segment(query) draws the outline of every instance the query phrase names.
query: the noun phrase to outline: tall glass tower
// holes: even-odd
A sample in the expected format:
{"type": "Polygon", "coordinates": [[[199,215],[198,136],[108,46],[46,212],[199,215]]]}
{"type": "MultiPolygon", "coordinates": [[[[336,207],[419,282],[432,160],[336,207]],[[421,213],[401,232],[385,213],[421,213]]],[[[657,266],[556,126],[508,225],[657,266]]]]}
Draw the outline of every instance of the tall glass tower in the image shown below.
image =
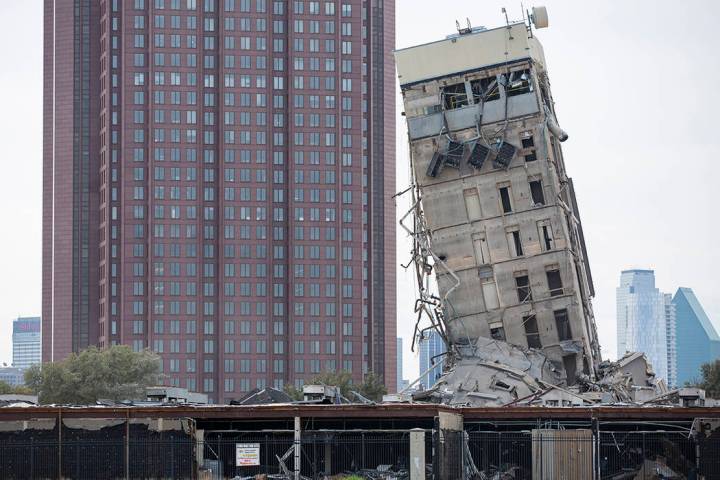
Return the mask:
{"type": "Polygon", "coordinates": [[[426,389],[432,387],[436,381],[442,374],[442,365],[440,362],[441,358],[434,358],[446,351],[446,347],[440,335],[435,331],[426,331],[420,340],[419,369],[420,374],[427,372],[422,378],[420,382],[426,389]],[[428,371],[433,364],[434,361],[435,367],[428,371]]]}
{"type": "Polygon", "coordinates": [[[677,384],[681,386],[696,379],[701,377],[701,367],[703,363],[707,363],[720,358],[720,337],[691,288],[679,288],[672,301],[677,317],[677,338],[676,342],[677,354],[677,384]]]}
{"type": "Polygon", "coordinates": [[[644,352],[651,363],[658,378],[663,378],[670,386],[675,384],[675,361],[674,350],[668,346],[674,336],[674,308],[668,307],[670,299],[655,287],[654,270],[626,270],[621,273],[620,285],[617,289],[617,337],[618,355],[633,351],[644,352]]]}

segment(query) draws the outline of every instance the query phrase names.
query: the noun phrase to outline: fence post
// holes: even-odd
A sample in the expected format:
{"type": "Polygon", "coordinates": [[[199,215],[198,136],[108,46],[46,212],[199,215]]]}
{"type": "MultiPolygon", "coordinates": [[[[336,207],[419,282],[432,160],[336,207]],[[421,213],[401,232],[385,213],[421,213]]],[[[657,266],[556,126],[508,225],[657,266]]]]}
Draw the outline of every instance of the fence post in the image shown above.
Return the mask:
{"type": "Polygon", "coordinates": [[[301,420],[299,416],[295,416],[294,419],[294,480],[300,480],[301,464],[301,420]]]}
{"type": "Polygon", "coordinates": [[[200,477],[200,471],[203,467],[204,459],[204,429],[195,429],[195,457],[196,477],[200,477]]]}
{"type": "Polygon", "coordinates": [[[463,444],[463,416],[459,413],[438,411],[439,427],[439,457],[437,460],[439,464],[439,478],[442,480],[450,480],[461,478],[462,472],[463,444]]]}
{"type": "Polygon", "coordinates": [[[129,407],[126,410],[126,421],[125,444],[125,478],[129,480],[130,478],[130,463],[129,459],[130,451],[129,447],[130,439],[130,428],[129,407]]]}
{"type": "Polygon", "coordinates": [[[58,407],[58,465],[57,478],[60,479],[62,478],[62,424],[63,426],[62,419],[62,407],[58,407]]]}
{"type": "Polygon", "coordinates": [[[323,454],[324,462],[324,475],[328,476],[332,475],[332,445],[331,440],[329,436],[325,436],[324,441],[324,456],[323,454]]]}
{"type": "Polygon", "coordinates": [[[410,431],[410,480],[425,480],[425,431],[420,428],[415,428],[410,431]]]}

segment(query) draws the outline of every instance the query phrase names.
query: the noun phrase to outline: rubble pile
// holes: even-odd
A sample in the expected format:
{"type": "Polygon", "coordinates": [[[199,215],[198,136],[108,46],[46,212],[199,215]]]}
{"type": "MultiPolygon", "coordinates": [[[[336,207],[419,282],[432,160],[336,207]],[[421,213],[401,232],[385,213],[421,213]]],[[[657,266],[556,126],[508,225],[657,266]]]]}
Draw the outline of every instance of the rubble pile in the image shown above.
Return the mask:
{"type": "Polygon", "coordinates": [[[598,365],[599,379],[594,381],[586,375],[579,375],[575,384],[567,385],[561,373],[561,367],[556,365],[539,350],[526,348],[493,339],[478,338],[472,346],[458,346],[455,360],[451,362],[452,366],[430,389],[416,392],[412,396],[414,401],[427,401],[457,406],[506,406],[517,405],[558,406],[585,406],[602,403],[656,403],[677,404],[677,391],[669,392],[664,382],[656,380],[652,367],[643,353],[629,353],[616,362],[603,361],[598,365]]]}

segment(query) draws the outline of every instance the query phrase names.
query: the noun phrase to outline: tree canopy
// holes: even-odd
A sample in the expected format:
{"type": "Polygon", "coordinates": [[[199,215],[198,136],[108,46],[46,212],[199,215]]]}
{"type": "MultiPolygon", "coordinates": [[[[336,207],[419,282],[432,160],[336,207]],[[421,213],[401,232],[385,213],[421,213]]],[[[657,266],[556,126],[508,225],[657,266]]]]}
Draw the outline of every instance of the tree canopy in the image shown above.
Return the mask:
{"type": "MultiPolygon", "coordinates": [[[[363,383],[357,384],[352,384],[352,375],[346,371],[339,371],[335,372],[324,372],[316,376],[309,381],[308,384],[319,384],[339,387],[342,395],[351,400],[355,400],[350,391],[355,391],[370,400],[377,401],[381,401],[383,396],[387,391],[382,381],[381,377],[371,372],[365,375],[363,383]]],[[[285,390],[290,396],[296,400],[302,400],[302,389],[298,389],[291,385],[288,385],[285,390]]]]}
{"type": "Polygon", "coordinates": [[[689,386],[695,386],[704,389],[708,398],[720,398],[720,359],[701,365],[701,371],[702,379],[689,382],[689,386]]]}
{"type": "Polygon", "coordinates": [[[160,362],[158,357],[150,351],[134,352],[130,347],[122,345],[103,349],[91,347],[77,354],[72,354],[63,361],[32,366],[25,372],[25,383],[30,390],[39,395],[39,404],[91,404],[100,399],[107,399],[115,401],[143,399],[145,387],[156,385],[160,379],[160,362]]]}
{"type": "Polygon", "coordinates": [[[4,381],[0,381],[0,394],[23,394],[32,395],[31,389],[25,386],[13,386],[4,381]]]}

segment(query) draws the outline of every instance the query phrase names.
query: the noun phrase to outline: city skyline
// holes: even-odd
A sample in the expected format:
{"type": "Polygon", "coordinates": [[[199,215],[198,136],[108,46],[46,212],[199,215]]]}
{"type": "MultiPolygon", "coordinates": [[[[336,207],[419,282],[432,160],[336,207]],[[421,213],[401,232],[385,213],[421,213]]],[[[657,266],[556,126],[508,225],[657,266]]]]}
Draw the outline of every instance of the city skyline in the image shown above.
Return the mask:
{"type": "MultiPolygon", "coordinates": [[[[547,2],[552,27],[540,34],[546,47],[562,123],[571,136],[564,146],[568,156],[587,159],[572,170],[582,208],[583,218],[597,294],[594,304],[604,358],[615,358],[615,324],[614,291],[617,272],[626,267],[655,268],[658,286],[662,291],[673,291],[675,285],[693,285],[713,323],[720,317],[720,298],[713,292],[710,272],[720,267],[719,254],[703,248],[703,239],[714,237],[718,226],[702,220],[707,210],[686,211],[682,204],[711,205],[712,179],[718,174],[718,166],[711,163],[719,149],[707,140],[713,138],[709,120],[719,101],[700,92],[690,91],[684,101],[672,106],[673,126],[652,120],[660,117],[656,100],[669,86],[670,79],[657,78],[640,89],[626,89],[622,76],[595,75],[602,71],[627,71],[651,67],[658,58],[669,59],[681,67],[674,81],[683,82],[718,71],[716,63],[702,64],[696,58],[711,58],[708,23],[720,7],[693,1],[694,8],[676,11],[665,1],[650,11],[639,5],[611,2],[596,5],[596,21],[588,20],[582,6],[571,2],[547,2]],[[600,136],[595,132],[618,118],[632,119],[637,130],[633,135],[600,136]],[[674,25],[673,32],[694,31],[694,35],[665,35],[655,27],[659,24],[674,25]],[[660,212],[674,223],[668,230],[666,223],[642,212],[660,212]],[[613,91],[612,103],[603,95],[586,96],[587,91],[613,91]],[[643,52],[621,48],[621,41],[635,42],[643,52]],[[693,158],[693,167],[678,167],[677,158],[693,158]],[[665,137],[677,138],[676,144],[657,148],[665,137]],[[710,13],[699,18],[691,14],[697,8],[710,13]],[[697,57],[687,58],[685,51],[693,51],[697,57]],[[672,196],[663,189],[672,184],[672,196]],[[642,147],[635,141],[644,139],[642,147]]],[[[2,278],[1,326],[7,332],[17,314],[40,314],[40,173],[42,62],[42,6],[28,2],[8,2],[0,6],[3,44],[24,46],[1,51],[4,60],[15,67],[0,77],[3,108],[16,114],[2,119],[2,158],[22,158],[2,180],[3,218],[6,224],[21,226],[22,235],[10,235],[2,240],[2,263],[10,274],[2,278]]],[[[417,28],[431,2],[397,3],[405,12],[398,26],[398,48],[441,38],[453,32],[456,18],[468,16],[474,24],[499,24],[503,2],[458,2],[455,9],[437,11],[433,21],[417,28]]],[[[409,341],[413,323],[411,313],[412,277],[398,268],[398,335],[409,341]]],[[[401,136],[398,142],[398,191],[406,184],[407,149],[401,136]]],[[[9,339],[0,344],[0,357],[9,364],[12,354],[9,339]]],[[[402,238],[398,238],[398,263],[405,262],[408,252],[402,238]]],[[[413,372],[413,354],[406,348],[404,366],[413,372]]],[[[517,8],[510,8],[511,17],[520,17],[517,8]]],[[[403,214],[403,198],[399,198],[398,213],[403,214]]],[[[404,121],[398,114],[398,125],[404,121]]]]}

